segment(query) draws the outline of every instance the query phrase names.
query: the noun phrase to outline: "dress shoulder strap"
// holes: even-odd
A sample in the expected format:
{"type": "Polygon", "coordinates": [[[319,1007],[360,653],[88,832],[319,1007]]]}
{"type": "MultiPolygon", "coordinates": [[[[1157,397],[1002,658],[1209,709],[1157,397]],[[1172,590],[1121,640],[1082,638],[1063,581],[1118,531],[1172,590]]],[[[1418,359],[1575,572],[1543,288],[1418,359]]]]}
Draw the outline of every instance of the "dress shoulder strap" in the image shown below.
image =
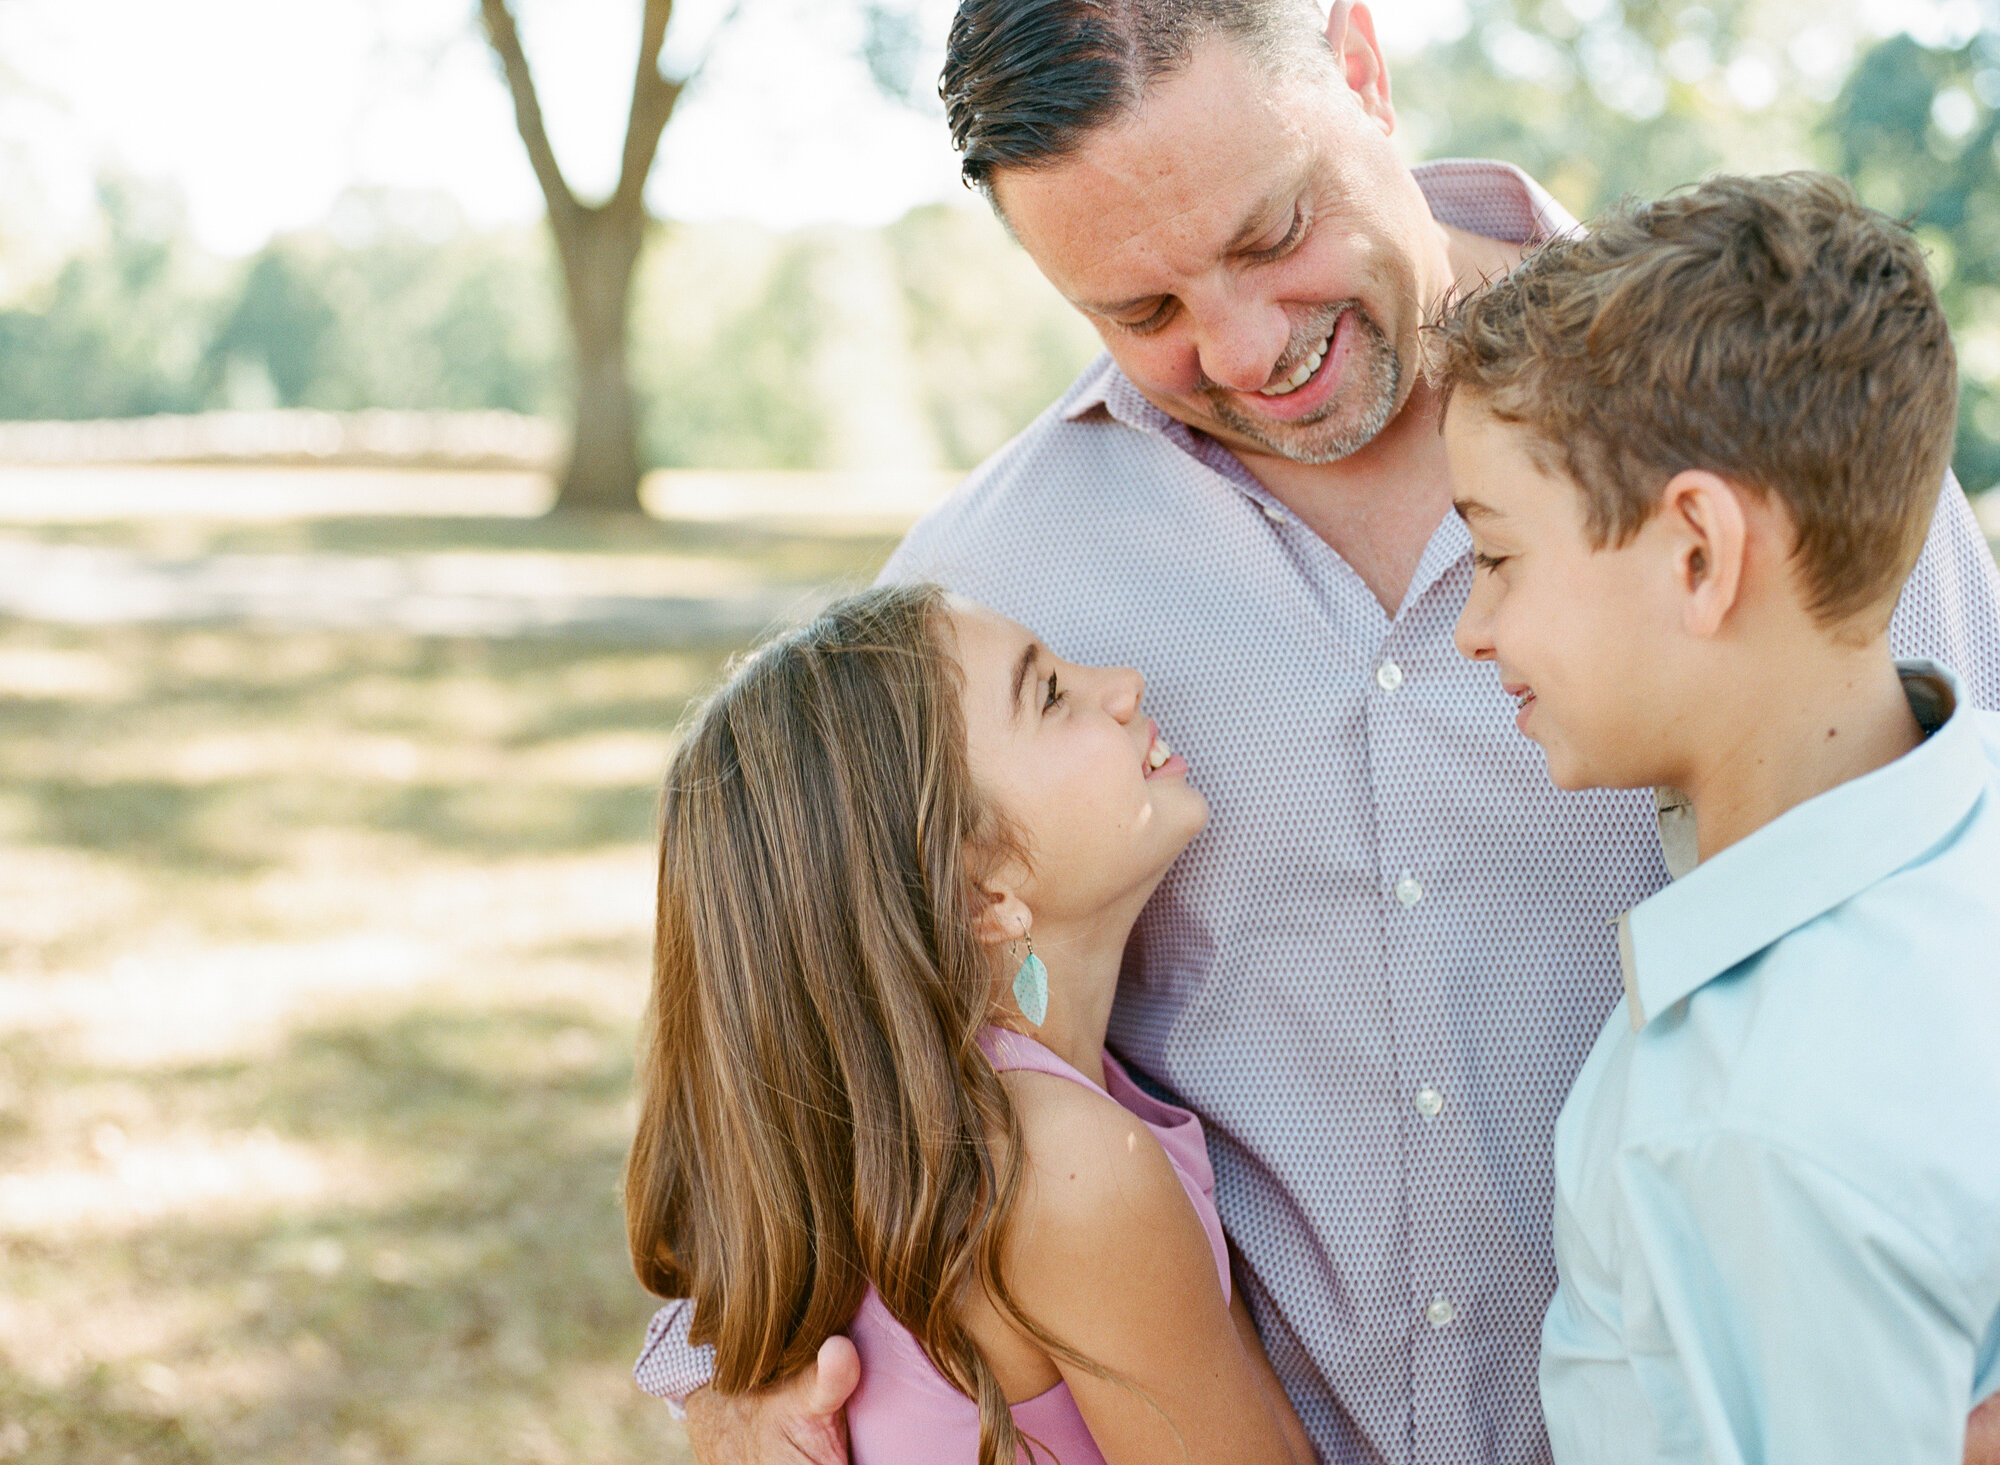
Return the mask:
{"type": "Polygon", "coordinates": [[[978,1042],[998,1072],[1025,1071],[1042,1073],[1072,1081],[1100,1093],[1104,1090],[1036,1039],[1001,1028],[989,1026],[979,1031],[978,1042]]]}

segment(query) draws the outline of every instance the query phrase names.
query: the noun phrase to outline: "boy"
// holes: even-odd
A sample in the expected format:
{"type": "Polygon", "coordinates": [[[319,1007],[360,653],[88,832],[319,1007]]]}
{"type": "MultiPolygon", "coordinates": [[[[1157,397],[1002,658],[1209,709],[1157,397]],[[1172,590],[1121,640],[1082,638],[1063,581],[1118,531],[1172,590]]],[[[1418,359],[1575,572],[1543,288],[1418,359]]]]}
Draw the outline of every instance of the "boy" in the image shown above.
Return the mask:
{"type": "Polygon", "coordinates": [[[1557,1128],[1554,1234],[1560,1282],[1543,1327],[1542,1398],[1558,1465],[1631,1461],[1958,1463],[1969,1409],[2000,1388],[2000,717],[1960,706],[1950,670],[1889,658],[1888,618],[1924,539],[1953,438],[1956,384],[1950,337],[1916,241],[1827,176],[1715,180],[1552,245],[1451,311],[1438,336],[1448,462],[1478,569],[1455,639],[1464,655],[1495,662],[1522,731],[1542,745],[1559,786],[1672,786],[1688,796],[1697,866],[1615,922],[1627,993],[1574,1084],[1557,1128]]]}

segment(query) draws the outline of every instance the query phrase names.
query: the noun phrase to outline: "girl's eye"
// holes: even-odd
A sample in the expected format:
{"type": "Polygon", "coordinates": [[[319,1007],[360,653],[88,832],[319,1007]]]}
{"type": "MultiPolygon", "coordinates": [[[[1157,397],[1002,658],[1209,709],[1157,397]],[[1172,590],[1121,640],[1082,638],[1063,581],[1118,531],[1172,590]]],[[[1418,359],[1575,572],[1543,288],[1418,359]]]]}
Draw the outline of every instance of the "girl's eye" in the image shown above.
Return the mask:
{"type": "Polygon", "coordinates": [[[1045,713],[1062,704],[1066,699],[1067,693],[1059,688],[1056,674],[1052,672],[1048,679],[1048,689],[1042,709],[1045,713]]]}
{"type": "Polygon", "coordinates": [[[1473,559],[1477,570],[1494,570],[1506,562],[1512,556],[1493,556],[1474,551],[1473,559]]]}

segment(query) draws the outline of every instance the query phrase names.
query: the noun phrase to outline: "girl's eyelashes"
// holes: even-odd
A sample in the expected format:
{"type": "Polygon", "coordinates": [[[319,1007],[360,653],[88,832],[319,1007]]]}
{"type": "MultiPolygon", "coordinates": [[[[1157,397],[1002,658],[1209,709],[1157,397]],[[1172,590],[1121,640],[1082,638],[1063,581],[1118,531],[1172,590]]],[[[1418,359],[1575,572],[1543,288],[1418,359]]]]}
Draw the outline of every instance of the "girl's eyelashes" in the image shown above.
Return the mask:
{"type": "Polygon", "coordinates": [[[1475,550],[1473,558],[1476,569],[1483,570],[1494,570],[1506,562],[1512,556],[1493,556],[1475,550]]]}
{"type": "Polygon", "coordinates": [[[1047,680],[1047,691],[1042,709],[1045,713],[1062,704],[1066,699],[1067,693],[1059,688],[1057,674],[1052,671],[1047,680]]]}

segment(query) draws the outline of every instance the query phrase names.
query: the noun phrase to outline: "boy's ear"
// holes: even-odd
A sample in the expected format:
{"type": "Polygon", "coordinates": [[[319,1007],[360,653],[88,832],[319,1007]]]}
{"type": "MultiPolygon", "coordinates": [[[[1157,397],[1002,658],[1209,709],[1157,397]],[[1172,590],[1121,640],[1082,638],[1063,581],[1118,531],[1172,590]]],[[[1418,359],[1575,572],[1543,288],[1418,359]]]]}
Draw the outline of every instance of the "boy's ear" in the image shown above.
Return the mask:
{"type": "Polygon", "coordinates": [[[974,933],[977,939],[988,946],[998,946],[1023,939],[1032,929],[1032,913],[1013,888],[1008,871],[1002,871],[994,878],[981,882],[977,895],[984,902],[974,919],[974,933]]]}
{"type": "Polygon", "coordinates": [[[1742,589],[1749,533],[1748,520],[1740,490],[1726,479],[1704,470],[1687,470],[1675,475],[1662,491],[1658,514],[1669,537],[1675,586],[1682,598],[1682,628],[1691,635],[1708,639],[1718,634],[1735,608],[1742,589]]]}

